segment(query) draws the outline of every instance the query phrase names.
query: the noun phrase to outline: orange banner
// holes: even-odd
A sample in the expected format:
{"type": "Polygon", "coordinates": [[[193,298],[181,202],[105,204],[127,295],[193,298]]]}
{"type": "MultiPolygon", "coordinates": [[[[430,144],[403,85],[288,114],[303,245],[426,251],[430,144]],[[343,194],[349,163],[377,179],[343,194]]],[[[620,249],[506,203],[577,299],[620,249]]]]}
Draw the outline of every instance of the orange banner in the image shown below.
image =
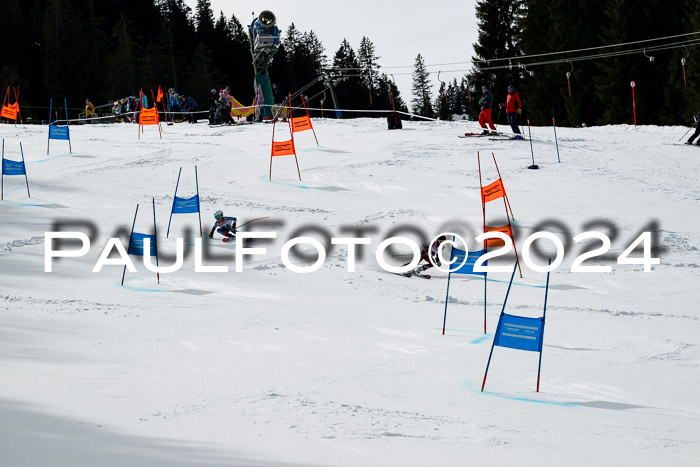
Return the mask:
{"type": "MultiPolygon", "coordinates": [[[[507,234],[513,241],[513,234],[510,225],[506,225],[499,227],[488,227],[488,226],[484,228],[485,233],[488,232],[501,232],[507,234]]],[[[487,241],[487,247],[500,247],[505,246],[505,242],[498,238],[488,238],[487,241]]]]}
{"type": "Polygon", "coordinates": [[[154,125],[159,123],[159,118],[157,108],[153,107],[154,108],[146,108],[142,109],[139,115],[139,125],[154,125]]]}
{"type": "Polygon", "coordinates": [[[295,155],[295,151],[294,144],[293,140],[287,140],[289,141],[275,142],[273,140],[272,147],[272,156],[278,156],[295,155]]]}
{"type": "Polygon", "coordinates": [[[502,183],[500,177],[499,179],[487,186],[482,188],[482,203],[487,203],[505,196],[505,190],[502,183]]]}
{"type": "Polygon", "coordinates": [[[156,102],[161,102],[164,96],[164,94],[162,90],[161,86],[159,86],[158,89],[157,93],[156,102]]]}
{"type": "Polygon", "coordinates": [[[2,108],[0,111],[0,118],[5,118],[13,120],[16,120],[19,109],[18,103],[10,104],[6,106],[2,106],[2,108]]]}
{"type": "Polygon", "coordinates": [[[292,127],[292,132],[298,132],[312,129],[312,125],[309,116],[305,116],[303,117],[296,117],[291,119],[292,127]]]}

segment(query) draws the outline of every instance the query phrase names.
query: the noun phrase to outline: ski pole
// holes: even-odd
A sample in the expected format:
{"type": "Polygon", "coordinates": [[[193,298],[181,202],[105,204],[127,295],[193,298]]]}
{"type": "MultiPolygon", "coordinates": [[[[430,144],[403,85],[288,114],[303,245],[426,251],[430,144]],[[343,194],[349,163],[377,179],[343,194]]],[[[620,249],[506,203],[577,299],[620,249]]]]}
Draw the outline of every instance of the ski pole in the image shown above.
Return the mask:
{"type": "Polygon", "coordinates": [[[263,217],[251,220],[241,225],[236,227],[236,230],[240,229],[243,226],[255,221],[266,219],[269,219],[269,216],[265,216],[267,217],[263,217]]]}
{"type": "Polygon", "coordinates": [[[697,120],[694,125],[688,130],[686,132],[678,141],[681,141],[687,134],[689,132],[694,128],[697,126],[697,120]]]}

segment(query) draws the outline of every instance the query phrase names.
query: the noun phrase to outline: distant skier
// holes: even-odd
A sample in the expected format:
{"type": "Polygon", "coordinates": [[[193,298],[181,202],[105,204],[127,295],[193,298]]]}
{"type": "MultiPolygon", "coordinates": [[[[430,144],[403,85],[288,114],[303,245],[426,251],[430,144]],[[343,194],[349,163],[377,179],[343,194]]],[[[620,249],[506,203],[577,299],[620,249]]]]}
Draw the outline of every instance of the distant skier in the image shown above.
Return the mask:
{"type": "Polygon", "coordinates": [[[493,97],[489,89],[485,85],[482,88],[483,97],[479,100],[479,104],[481,109],[479,116],[479,123],[483,130],[482,134],[488,136],[489,132],[486,128],[486,123],[488,123],[491,130],[491,134],[496,134],[496,129],[491,117],[493,97]]]}
{"type": "MultiPolygon", "coordinates": [[[[695,117],[695,124],[694,122],[695,131],[694,133],[685,144],[694,144],[693,141],[700,135],[700,113],[699,111],[695,117]]],[[[695,145],[700,145],[700,138],[697,143],[695,143],[695,145]]]]}
{"type": "Polygon", "coordinates": [[[518,123],[518,115],[522,110],[522,103],[519,95],[515,89],[511,84],[508,88],[508,96],[505,104],[499,102],[499,108],[505,107],[507,120],[515,134],[519,135],[521,134],[518,123]]]}
{"type": "MultiPolygon", "coordinates": [[[[427,264],[417,266],[415,269],[402,274],[410,278],[413,275],[421,276],[421,272],[425,271],[433,267],[433,265],[442,266],[438,256],[441,244],[447,239],[443,234],[442,236],[438,237],[433,244],[427,243],[423,244],[420,251],[421,255],[421,261],[425,261],[427,264]]],[[[410,262],[403,265],[404,266],[410,264],[410,262]]],[[[428,275],[422,277],[430,278],[428,275]]]]}
{"type": "Polygon", "coordinates": [[[216,231],[224,236],[223,241],[224,242],[235,239],[236,227],[237,220],[236,217],[226,217],[221,210],[217,210],[214,216],[217,219],[209,234],[209,238],[213,238],[214,232],[216,231]]]}

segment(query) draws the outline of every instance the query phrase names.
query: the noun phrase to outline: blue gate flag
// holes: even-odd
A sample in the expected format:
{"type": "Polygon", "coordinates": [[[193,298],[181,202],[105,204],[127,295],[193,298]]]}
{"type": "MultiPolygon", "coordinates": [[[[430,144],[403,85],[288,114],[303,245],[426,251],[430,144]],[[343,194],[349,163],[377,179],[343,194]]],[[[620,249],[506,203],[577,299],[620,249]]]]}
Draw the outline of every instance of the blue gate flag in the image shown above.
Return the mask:
{"type": "Polygon", "coordinates": [[[70,140],[69,134],[69,130],[68,126],[59,126],[51,124],[49,126],[49,139],[62,140],[70,140]]]}
{"type": "Polygon", "coordinates": [[[188,198],[175,197],[174,204],[173,203],[172,213],[199,213],[199,196],[197,195],[192,196],[194,197],[188,198]]]}
{"type": "MultiPolygon", "coordinates": [[[[464,274],[486,276],[487,272],[474,272],[474,265],[478,258],[485,254],[487,250],[480,250],[468,253],[466,261],[463,265],[455,270],[451,271],[452,274],[464,274]]],[[[452,263],[450,267],[461,264],[464,260],[466,252],[453,246],[451,256],[452,263]]],[[[488,266],[488,261],[484,261],[483,265],[488,266]]]]}
{"type": "Polygon", "coordinates": [[[495,335],[494,345],[503,347],[529,351],[541,352],[542,350],[544,323],[544,317],[533,318],[510,315],[503,313],[500,318],[495,335]]]}
{"type": "Polygon", "coordinates": [[[2,174],[7,175],[26,175],[25,166],[24,161],[15,161],[6,159],[2,159],[2,174]]]}
{"type": "Polygon", "coordinates": [[[144,243],[144,239],[149,238],[150,240],[150,257],[157,257],[156,239],[156,235],[151,235],[133,232],[131,235],[129,243],[128,254],[138,256],[145,256],[144,243]]]}

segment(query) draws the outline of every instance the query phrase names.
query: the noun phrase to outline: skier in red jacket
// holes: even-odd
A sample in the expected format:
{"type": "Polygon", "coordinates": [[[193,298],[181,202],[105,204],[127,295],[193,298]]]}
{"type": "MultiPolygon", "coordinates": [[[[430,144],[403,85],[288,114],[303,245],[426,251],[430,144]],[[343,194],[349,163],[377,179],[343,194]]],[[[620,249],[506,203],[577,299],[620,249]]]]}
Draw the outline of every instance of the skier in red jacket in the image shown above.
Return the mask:
{"type": "Polygon", "coordinates": [[[522,110],[522,103],[518,93],[511,84],[508,88],[508,96],[505,104],[501,103],[499,104],[499,108],[505,107],[507,120],[515,134],[517,135],[521,134],[518,124],[518,115],[522,110]]]}

